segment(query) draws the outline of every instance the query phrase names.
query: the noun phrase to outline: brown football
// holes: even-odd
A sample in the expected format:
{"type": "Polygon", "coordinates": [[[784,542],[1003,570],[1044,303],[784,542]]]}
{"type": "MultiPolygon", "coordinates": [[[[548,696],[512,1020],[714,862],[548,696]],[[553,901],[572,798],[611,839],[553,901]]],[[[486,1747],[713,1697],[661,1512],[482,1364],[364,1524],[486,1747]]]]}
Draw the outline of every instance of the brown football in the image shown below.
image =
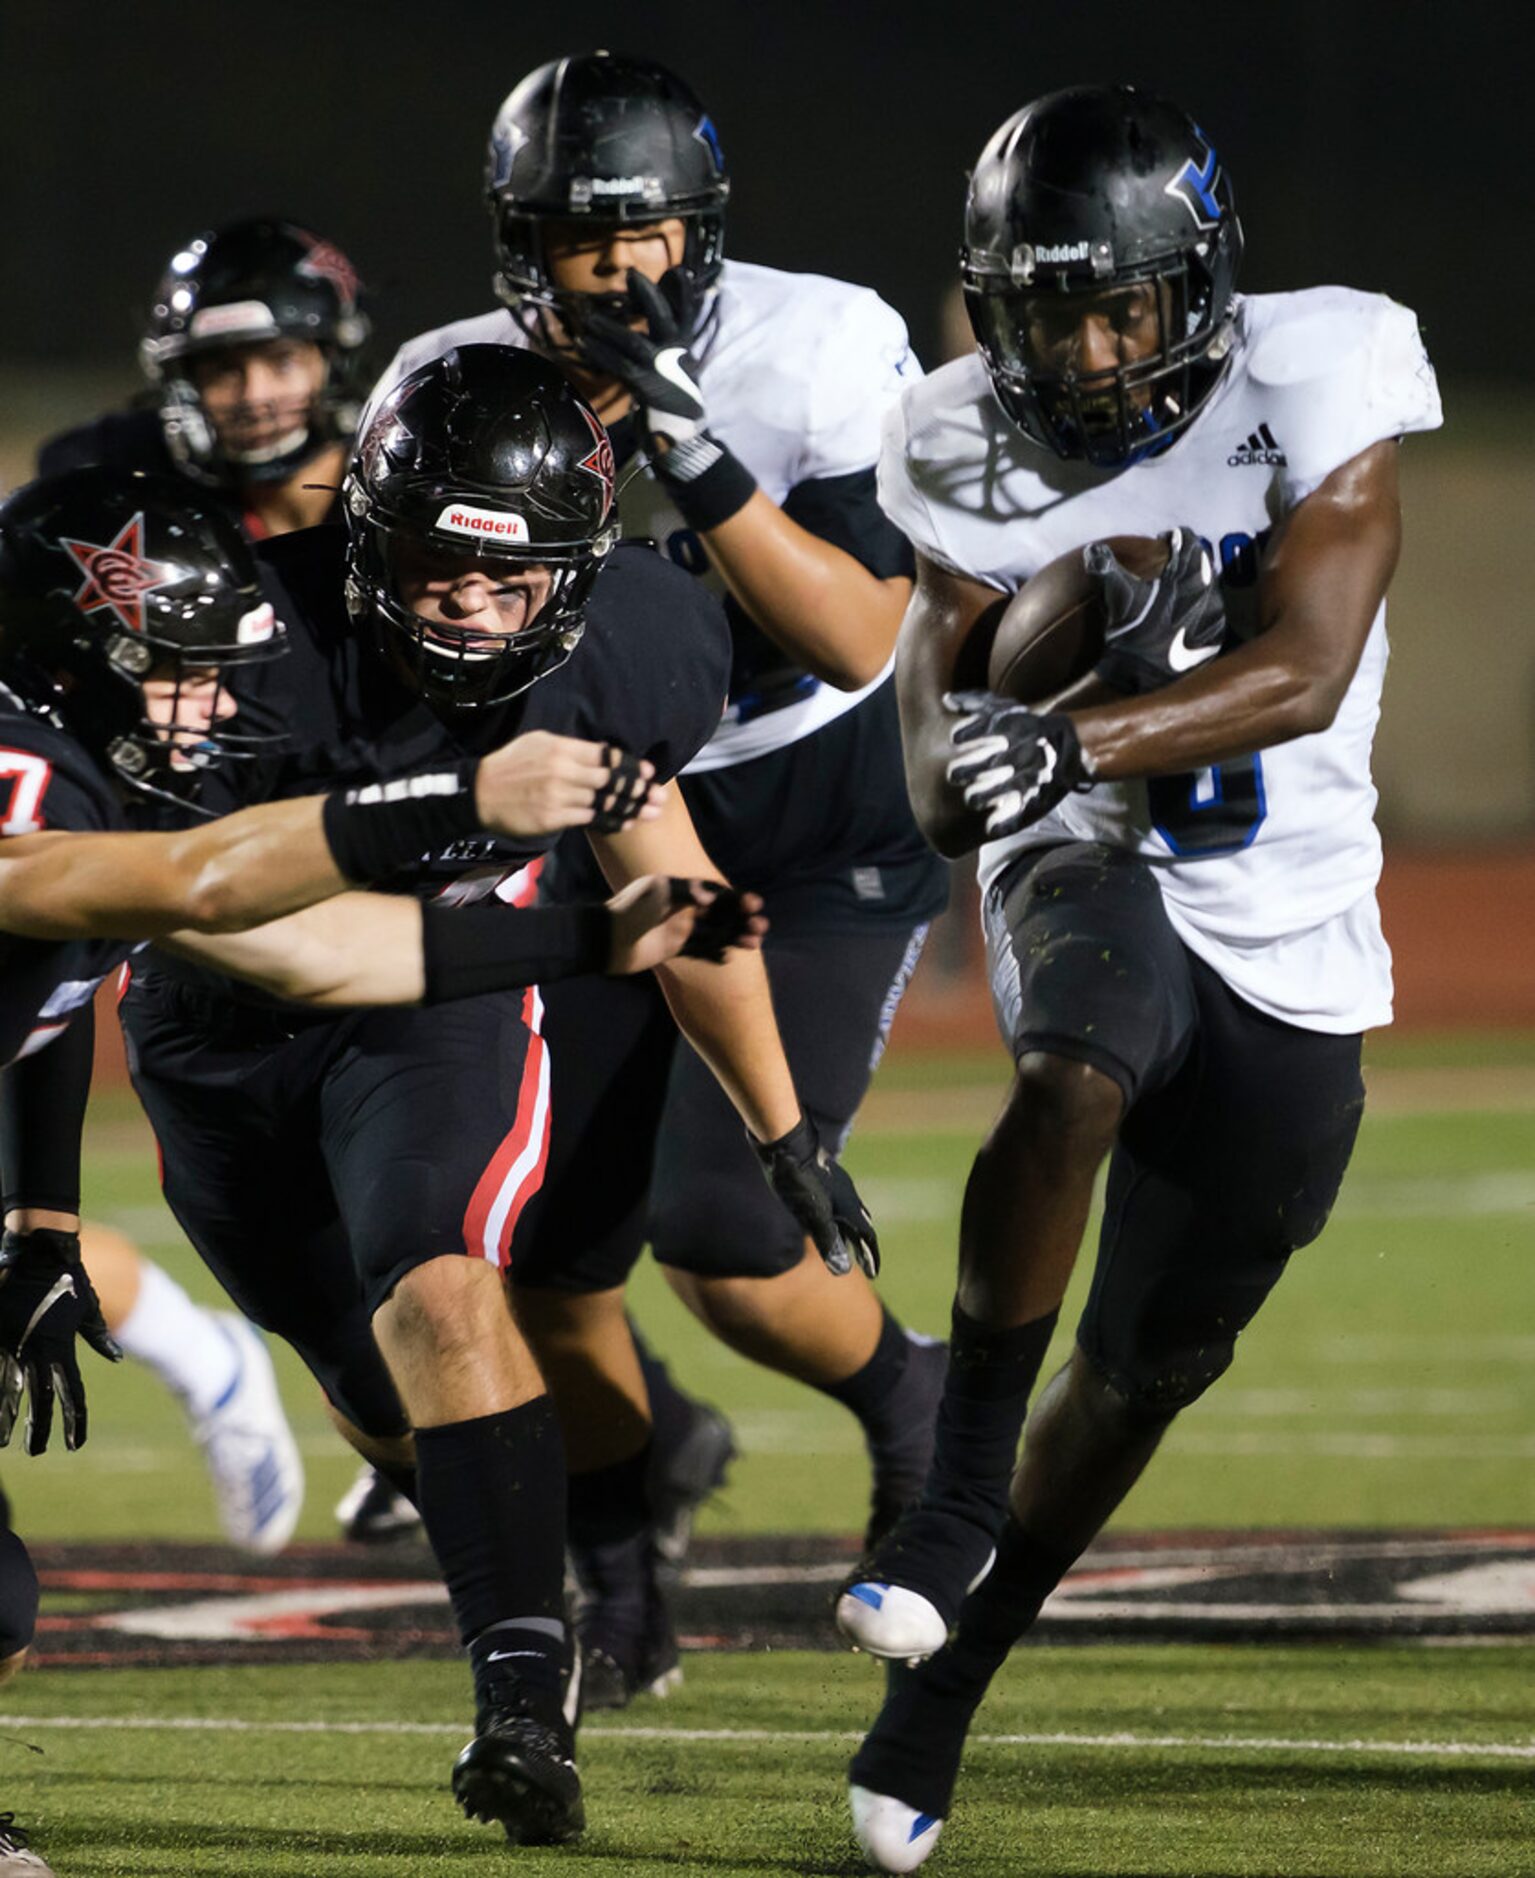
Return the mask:
{"type": "MultiPolygon", "coordinates": [[[[997,622],[988,657],[987,686],[992,691],[1029,705],[1047,701],[1092,670],[1103,653],[1105,626],[1102,588],[1084,567],[1084,544],[1059,556],[1034,575],[1007,604],[997,622]]],[[[1167,543],[1156,537],[1123,536],[1106,539],[1120,565],[1139,577],[1150,578],[1164,570],[1168,553],[1167,543]]]]}

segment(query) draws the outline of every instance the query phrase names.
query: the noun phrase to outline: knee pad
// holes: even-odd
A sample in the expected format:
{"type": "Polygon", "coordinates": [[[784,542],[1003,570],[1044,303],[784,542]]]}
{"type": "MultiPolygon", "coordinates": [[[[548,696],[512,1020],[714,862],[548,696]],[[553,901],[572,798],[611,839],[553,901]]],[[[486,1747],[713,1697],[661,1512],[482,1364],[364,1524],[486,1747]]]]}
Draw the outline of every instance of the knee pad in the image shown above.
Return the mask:
{"type": "Polygon", "coordinates": [[[0,1532],[0,1660],[30,1646],[34,1636],[39,1599],[38,1579],[27,1549],[18,1535],[8,1529],[0,1532]]]}

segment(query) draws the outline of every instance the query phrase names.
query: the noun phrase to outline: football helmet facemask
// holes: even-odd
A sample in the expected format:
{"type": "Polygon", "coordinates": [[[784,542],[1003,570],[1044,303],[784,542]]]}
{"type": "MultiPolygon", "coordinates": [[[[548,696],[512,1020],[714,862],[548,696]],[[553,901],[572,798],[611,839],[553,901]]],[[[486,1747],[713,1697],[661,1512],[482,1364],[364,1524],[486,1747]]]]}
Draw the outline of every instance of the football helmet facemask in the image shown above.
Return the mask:
{"type": "Polygon", "coordinates": [[[1209,138],[1177,106],[1128,86],[1079,87],[1047,95],[1012,115],[987,142],[970,181],[961,264],[966,308],[998,402],[1030,439],[1060,456],[1118,468],[1163,449],[1190,424],[1223,375],[1231,343],[1233,298],[1243,239],[1229,179],[1209,138]],[[1062,331],[1072,318],[1072,301],[1095,295],[1112,323],[1134,305],[1156,324],[1150,352],[1110,369],[1080,371],[1054,353],[1042,358],[1034,336],[1043,327],[1062,331]],[[1139,283],[1149,283],[1151,296],[1132,294],[1139,283]]]}
{"type": "Polygon", "coordinates": [[[377,405],[363,433],[342,493],[349,535],[347,601],[353,620],[370,623],[383,650],[431,704],[450,709],[477,708],[510,700],[565,662],[582,636],[584,604],[603,559],[618,539],[613,448],[599,420],[550,363],[521,348],[470,344],[451,350],[407,376],[377,405]],[[519,570],[547,569],[551,584],[535,615],[516,632],[488,632],[421,617],[400,597],[400,563],[409,550],[519,570]]]}
{"type": "Polygon", "coordinates": [[[269,660],[286,651],[285,631],[263,597],[252,551],[231,521],[180,480],[92,466],[26,484],[0,505],[0,674],[12,692],[70,733],[117,784],[143,795],[194,806],[202,775],[230,761],[268,755],[283,745],[282,733],[254,731],[226,706],[229,670],[269,660]],[[163,693],[153,718],[143,685],[152,679],[163,693]],[[202,705],[188,714],[182,700],[196,685],[202,705]]]}
{"type": "Polygon", "coordinates": [[[198,236],[174,256],[159,286],[139,352],[141,366],[156,393],[165,441],[180,471],[195,479],[222,488],[285,480],[328,445],[350,440],[360,416],[368,382],[363,352],[371,330],[355,269],[338,247],[293,224],[267,219],[239,221],[198,236]],[[293,436],[275,450],[238,456],[222,441],[204,405],[191,362],[212,352],[287,338],[318,345],[325,361],[324,378],[293,436]]]}
{"type": "Polygon", "coordinates": [[[583,313],[592,308],[627,321],[635,312],[627,293],[593,294],[560,290],[554,283],[545,243],[549,222],[647,225],[678,217],[686,230],[680,269],[689,277],[703,319],[722,261],[728,181],[717,132],[696,96],[680,79],[658,63],[601,52],[550,62],[525,77],[502,104],[490,135],[485,192],[493,219],[497,271],[494,290],[532,340],[546,351],[579,350],[583,313]]]}

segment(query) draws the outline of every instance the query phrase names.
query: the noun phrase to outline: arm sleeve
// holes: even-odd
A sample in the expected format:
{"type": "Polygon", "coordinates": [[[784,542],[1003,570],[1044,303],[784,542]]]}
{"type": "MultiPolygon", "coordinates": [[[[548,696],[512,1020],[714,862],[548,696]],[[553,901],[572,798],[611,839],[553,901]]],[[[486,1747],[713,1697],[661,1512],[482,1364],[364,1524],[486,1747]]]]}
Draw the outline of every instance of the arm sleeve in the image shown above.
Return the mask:
{"type": "Polygon", "coordinates": [[[81,1134],[91,1082],[95,1035],[93,1007],[87,1003],[49,1047],[16,1061],[0,1072],[0,1162],[3,1166],[3,1209],[29,1207],[78,1215],[80,1207],[81,1134]]]}

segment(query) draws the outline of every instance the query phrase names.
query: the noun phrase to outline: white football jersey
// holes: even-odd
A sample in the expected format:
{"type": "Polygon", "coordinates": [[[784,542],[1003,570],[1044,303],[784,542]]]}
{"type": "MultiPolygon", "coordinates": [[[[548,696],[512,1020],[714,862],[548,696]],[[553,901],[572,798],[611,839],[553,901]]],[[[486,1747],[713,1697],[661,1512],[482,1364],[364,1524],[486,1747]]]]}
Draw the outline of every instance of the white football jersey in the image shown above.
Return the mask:
{"type": "MultiPolygon", "coordinates": [[[[1386,298],[1337,287],[1239,300],[1232,364],[1196,420],[1167,452],[1117,472],[1059,459],[1028,441],[997,404],[979,354],[949,365],[909,391],[887,421],[880,471],[880,502],[920,553],[949,570],[1009,593],[1066,550],[1110,535],[1156,535],[1178,524],[1195,529],[1220,556],[1233,629],[1250,625],[1258,558],[1274,525],[1339,466],[1375,442],[1441,424],[1439,393],[1411,312],[1386,298]]],[[[1135,851],[1154,868],[1170,919],[1183,942],[1255,1008],[1298,1026],[1345,1034],[1391,1020],[1391,970],[1375,899],[1381,856],[1369,759],[1387,656],[1383,605],[1334,723],[1326,730],[1193,775],[1099,785],[1067,799],[1036,825],[980,851],[982,889],[1026,847],[1063,839],[1103,840],[1135,851]]]]}
{"type": "MultiPolygon", "coordinates": [[[[727,260],[723,265],[711,316],[696,353],[709,430],[747,466],[766,495],[778,505],[801,482],[869,470],[879,458],[882,418],[903,389],[921,376],[902,318],[871,290],[827,278],[727,260]]],[[[889,677],[889,667],[869,685],[850,693],[806,676],[797,701],[757,716],[739,703],[728,704],[717,733],[688,766],[687,774],[723,768],[800,740],[853,708],[889,677]]],[[[625,537],[652,537],[671,558],[723,596],[725,589],[695,533],[679,515],[664,484],[646,469],[621,480],[619,511],[625,537]]],[[[509,311],[502,309],[421,334],[403,344],[373,393],[372,403],[407,373],[457,345],[489,343],[525,346],[527,339],[509,311]]]]}

